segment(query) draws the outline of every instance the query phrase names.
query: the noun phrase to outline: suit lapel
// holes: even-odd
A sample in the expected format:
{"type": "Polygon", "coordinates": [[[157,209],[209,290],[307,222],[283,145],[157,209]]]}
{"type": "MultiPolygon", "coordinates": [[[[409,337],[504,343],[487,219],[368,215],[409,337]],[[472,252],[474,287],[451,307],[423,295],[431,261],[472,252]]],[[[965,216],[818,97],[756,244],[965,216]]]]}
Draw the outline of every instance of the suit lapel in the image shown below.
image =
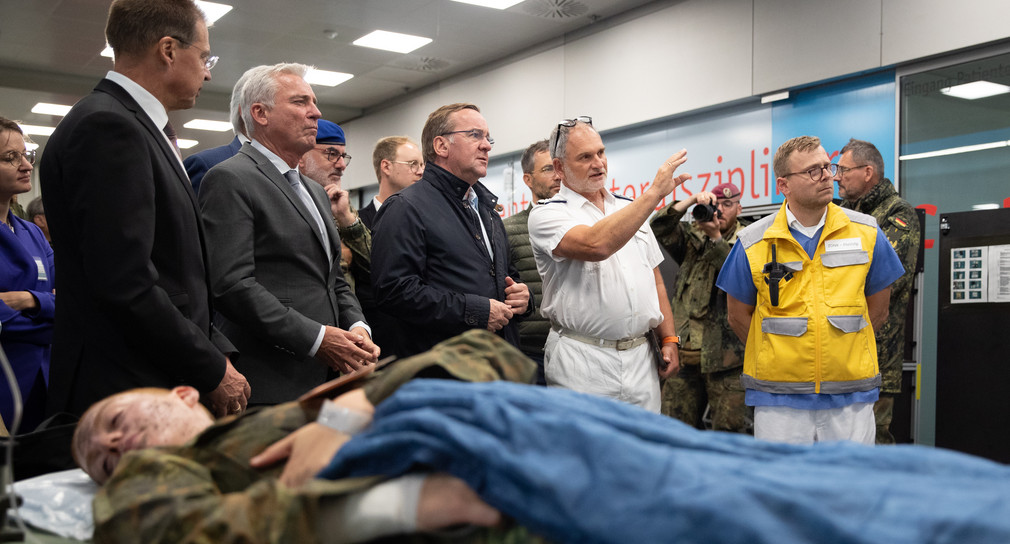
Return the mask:
{"type": "Polygon", "coordinates": [[[129,111],[133,112],[140,124],[145,127],[151,138],[161,150],[164,157],[176,174],[179,182],[190,188],[189,193],[194,208],[200,208],[192,191],[192,185],[176,152],[171,147],[164,136],[163,127],[157,127],[136,101],[121,86],[109,80],[101,80],[95,89],[109,94],[121,102],[129,111]]]}
{"type": "MultiPolygon", "coordinates": [[[[314,234],[317,241],[325,252],[325,244],[314,217],[306,207],[289,182],[266,157],[247,142],[240,150],[254,160],[258,168],[285,196],[288,201],[295,209],[309,227],[314,234]]],[[[331,216],[328,208],[321,214],[324,226],[330,239],[331,256],[339,253],[339,245],[333,242],[335,234],[331,236],[329,231],[334,230],[332,222],[325,219],[331,216]]],[[[318,198],[314,197],[309,183],[305,185],[318,208],[318,198]]]]}
{"type": "Polygon", "coordinates": [[[138,122],[146,131],[151,140],[161,149],[165,161],[176,174],[177,181],[188,189],[189,198],[194,210],[199,214],[200,206],[193,191],[193,186],[176,152],[165,137],[165,133],[161,127],[155,126],[155,122],[151,120],[136,101],[121,87],[114,82],[102,79],[94,89],[110,95],[121,103],[123,107],[132,112],[138,122]]]}
{"type": "Polygon", "coordinates": [[[302,180],[308,191],[311,198],[315,204],[322,218],[327,237],[331,249],[334,256],[336,256],[339,263],[339,255],[340,247],[339,236],[333,219],[333,215],[329,205],[329,199],[324,189],[317,183],[303,176],[302,180]]]}
{"type": "MultiPolygon", "coordinates": [[[[101,80],[95,89],[111,95],[136,116],[137,121],[146,129],[148,134],[158,145],[176,173],[180,183],[189,186],[192,194],[192,185],[179,157],[166,139],[163,127],[155,126],[155,122],[150,119],[140,106],[123,88],[108,80],[101,80]]],[[[196,199],[193,197],[193,205],[197,206],[196,199]]]]}

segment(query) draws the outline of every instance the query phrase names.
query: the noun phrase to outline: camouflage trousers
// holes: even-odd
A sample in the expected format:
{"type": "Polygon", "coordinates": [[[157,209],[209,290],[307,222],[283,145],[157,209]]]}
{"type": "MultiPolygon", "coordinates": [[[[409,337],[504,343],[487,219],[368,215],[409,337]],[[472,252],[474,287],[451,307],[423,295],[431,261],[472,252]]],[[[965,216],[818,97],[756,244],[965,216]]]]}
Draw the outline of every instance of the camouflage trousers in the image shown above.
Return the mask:
{"type": "Polygon", "coordinates": [[[753,434],[753,408],[744,404],[745,391],[740,382],[742,367],[702,375],[699,364],[685,364],[682,358],[682,365],[678,374],[667,379],[662,386],[662,413],[680,420],[699,429],[708,429],[753,434]],[[707,406],[711,423],[707,426],[703,419],[707,406]]]}
{"type": "Polygon", "coordinates": [[[895,439],[890,429],[893,414],[893,410],[896,394],[888,393],[881,391],[879,397],[874,406],[874,410],[876,427],[876,444],[895,444],[895,439]]]}

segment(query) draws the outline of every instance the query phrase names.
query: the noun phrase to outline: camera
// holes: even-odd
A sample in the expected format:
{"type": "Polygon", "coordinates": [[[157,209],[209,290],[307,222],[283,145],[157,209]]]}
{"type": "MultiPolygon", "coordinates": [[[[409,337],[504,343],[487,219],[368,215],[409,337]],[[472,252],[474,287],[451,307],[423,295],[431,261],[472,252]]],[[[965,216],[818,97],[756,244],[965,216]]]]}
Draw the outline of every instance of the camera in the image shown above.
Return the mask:
{"type": "Polygon", "coordinates": [[[712,220],[717,217],[721,218],[723,213],[715,205],[709,204],[705,204],[697,203],[692,210],[693,219],[697,222],[707,222],[712,220]]]}

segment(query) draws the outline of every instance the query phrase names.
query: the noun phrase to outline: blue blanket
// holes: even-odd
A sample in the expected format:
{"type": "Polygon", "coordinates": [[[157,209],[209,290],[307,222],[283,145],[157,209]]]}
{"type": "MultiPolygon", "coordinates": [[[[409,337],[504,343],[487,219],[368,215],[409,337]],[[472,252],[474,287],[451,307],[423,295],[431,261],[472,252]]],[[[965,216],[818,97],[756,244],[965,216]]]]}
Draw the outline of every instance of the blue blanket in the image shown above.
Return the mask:
{"type": "Polygon", "coordinates": [[[499,382],[474,384],[435,380],[417,380],[406,385],[378,407],[372,427],[347,443],[319,476],[333,478],[381,474],[392,476],[418,470],[447,472],[463,479],[486,501],[538,534],[559,542],[653,543],[665,542],[970,543],[1010,543],[1010,467],[958,453],[919,446],[868,447],[850,443],[821,443],[805,447],[763,442],[744,435],[698,431],[672,419],[617,402],[566,391],[499,382]]]}

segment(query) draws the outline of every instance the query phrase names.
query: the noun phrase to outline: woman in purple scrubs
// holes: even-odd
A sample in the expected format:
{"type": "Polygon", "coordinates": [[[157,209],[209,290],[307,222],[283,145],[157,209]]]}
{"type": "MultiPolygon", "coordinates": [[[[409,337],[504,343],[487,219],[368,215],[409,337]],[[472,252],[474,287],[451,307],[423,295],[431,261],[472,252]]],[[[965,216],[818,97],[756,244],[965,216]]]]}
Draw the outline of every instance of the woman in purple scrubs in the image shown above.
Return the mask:
{"type": "Polygon", "coordinates": [[[13,121],[0,116],[0,327],[0,343],[13,368],[24,407],[23,416],[18,429],[12,429],[14,414],[13,396],[7,380],[0,374],[0,414],[6,427],[13,432],[26,432],[32,430],[42,421],[45,407],[55,302],[53,252],[40,229],[34,224],[16,217],[9,208],[12,196],[30,191],[35,151],[28,151],[22,129],[13,121]]]}

